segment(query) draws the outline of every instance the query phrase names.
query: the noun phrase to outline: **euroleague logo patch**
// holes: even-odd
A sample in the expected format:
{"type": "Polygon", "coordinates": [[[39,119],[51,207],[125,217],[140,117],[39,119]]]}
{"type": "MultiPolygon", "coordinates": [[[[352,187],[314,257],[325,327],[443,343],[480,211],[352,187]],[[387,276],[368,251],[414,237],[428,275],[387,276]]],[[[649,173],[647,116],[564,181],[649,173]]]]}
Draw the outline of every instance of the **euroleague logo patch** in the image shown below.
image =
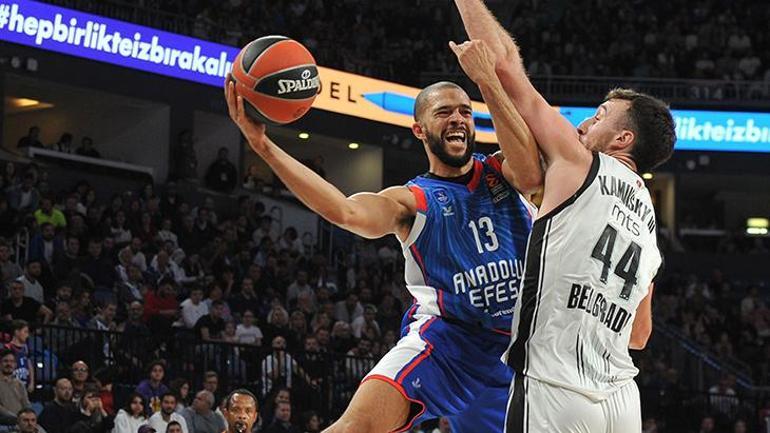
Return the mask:
{"type": "Polygon", "coordinates": [[[497,204],[510,196],[510,192],[505,185],[496,174],[492,173],[485,174],[485,181],[492,198],[493,203],[497,204]]]}

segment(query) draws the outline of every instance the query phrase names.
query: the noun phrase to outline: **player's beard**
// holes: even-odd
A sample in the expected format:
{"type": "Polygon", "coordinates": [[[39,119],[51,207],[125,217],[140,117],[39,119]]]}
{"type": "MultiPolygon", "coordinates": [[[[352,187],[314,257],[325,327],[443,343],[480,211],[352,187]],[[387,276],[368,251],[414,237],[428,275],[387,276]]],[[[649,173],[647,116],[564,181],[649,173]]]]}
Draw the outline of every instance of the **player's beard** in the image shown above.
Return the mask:
{"type": "Polygon", "coordinates": [[[452,156],[447,152],[446,143],[442,137],[434,135],[430,132],[426,132],[426,137],[429,149],[442,163],[455,168],[460,168],[466,165],[475,151],[475,132],[468,133],[466,136],[466,151],[460,156],[452,156]]]}

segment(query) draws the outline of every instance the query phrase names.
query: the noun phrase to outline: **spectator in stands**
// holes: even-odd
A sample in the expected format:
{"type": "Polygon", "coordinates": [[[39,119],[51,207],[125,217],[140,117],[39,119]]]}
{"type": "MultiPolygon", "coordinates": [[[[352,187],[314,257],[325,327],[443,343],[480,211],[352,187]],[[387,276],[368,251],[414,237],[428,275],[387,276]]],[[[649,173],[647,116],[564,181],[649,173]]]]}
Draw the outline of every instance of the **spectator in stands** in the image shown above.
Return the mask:
{"type": "Polygon", "coordinates": [[[24,290],[25,295],[42,304],[45,300],[44,289],[39,279],[42,274],[42,262],[38,259],[30,259],[25,267],[25,273],[16,280],[23,284],[25,289],[24,290]]]}
{"type": "Polygon", "coordinates": [[[738,405],[739,402],[736,395],[736,392],[733,387],[734,379],[729,375],[723,375],[720,379],[718,383],[709,389],[709,402],[712,409],[718,413],[727,416],[731,416],[738,405]]]}
{"type": "Polygon", "coordinates": [[[374,305],[368,304],[364,308],[364,315],[353,320],[351,327],[352,333],[355,338],[361,338],[362,336],[366,336],[371,339],[379,339],[381,335],[381,330],[379,325],[376,320],[377,309],[374,305]]]}
{"type": "Polygon", "coordinates": [[[278,243],[279,250],[287,250],[291,252],[295,252],[299,254],[304,254],[305,248],[301,240],[298,235],[297,230],[293,227],[287,227],[285,230],[278,243]]]}
{"type": "Polygon", "coordinates": [[[35,384],[34,363],[30,356],[27,344],[30,334],[29,323],[18,319],[11,322],[12,339],[3,347],[13,351],[17,361],[17,365],[13,375],[24,384],[29,394],[33,393],[35,389],[35,384]]]}
{"type": "Polygon", "coordinates": [[[9,245],[5,243],[0,243],[0,274],[2,278],[0,280],[0,287],[4,288],[7,284],[21,276],[23,272],[21,267],[16,263],[11,260],[11,249],[9,245]]]}
{"type": "Polygon", "coordinates": [[[103,238],[93,238],[89,241],[88,248],[88,255],[82,261],[81,268],[82,272],[89,276],[93,282],[94,286],[98,289],[111,291],[116,280],[115,270],[110,260],[103,253],[103,238]]]}
{"type": "Polygon", "coordinates": [[[10,283],[9,298],[3,301],[1,310],[7,320],[18,319],[24,320],[30,323],[37,323],[41,321],[46,324],[52,319],[53,313],[44,305],[32,298],[25,295],[25,285],[20,281],[14,281],[10,283]]]}
{"type": "Polygon", "coordinates": [[[60,378],[56,380],[54,388],[54,400],[45,404],[44,408],[39,417],[39,423],[50,433],[66,433],[67,428],[74,423],[75,411],[75,407],[72,402],[73,388],[69,379],[65,378],[60,378]]]}
{"type": "Polygon", "coordinates": [[[201,287],[196,286],[191,289],[189,298],[188,298],[181,303],[182,315],[182,324],[187,329],[193,329],[197,323],[199,319],[209,314],[209,308],[207,303],[203,302],[203,291],[201,287]]]}
{"type": "Polygon", "coordinates": [[[715,422],[713,417],[709,416],[706,416],[701,419],[700,426],[698,433],[715,433],[715,422]]]}
{"type": "Polygon", "coordinates": [[[127,219],[124,211],[119,210],[113,218],[112,224],[110,227],[110,236],[114,239],[115,243],[121,246],[128,244],[133,238],[131,230],[127,225],[127,219]]]}
{"type": "Polygon", "coordinates": [[[90,370],[88,365],[84,361],[80,360],[73,363],[70,370],[70,379],[73,390],[73,402],[80,407],[80,402],[85,394],[87,386],[90,382],[90,370]]]}
{"type": "Polygon", "coordinates": [[[85,387],[83,396],[80,401],[79,406],[79,410],[76,414],[74,423],[67,433],[106,433],[113,427],[113,423],[108,414],[104,409],[102,400],[99,396],[100,389],[94,384],[89,384],[85,387]]]}
{"type": "MultiPolygon", "coordinates": [[[[61,301],[56,304],[55,309],[55,315],[53,321],[50,323],[53,325],[66,327],[79,328],[81,327],[79,323],[72,318],[70,304],[67,302],[61,301]]],[[[65,345],[57,345],[54,347],[65,347],[65,345]]],[[[58,333],[57,334],[67,335],[62,332],[58,333]]]]}
{"type": "Polygon", "coordinates": [[[278,234],[276,228],[274,227],[272,218],[268,215],[264,215],[260,217],[259,223],[259,227],[252,233],[252,239],[256,244],[260,245],[265,237],[273,241],[274,241],[278,238],[278,234]]]}
{"type": "Polygon", "coordinates": [[[214,396],[210,391],[203,390],[197,393],[191,407],[185,408],[182,414],[185,419],[189,433],[221,433],[225,428],[225,419],[212,410],[215,404],[214,396]]]}
{"type": "Polygon", "coordinates": [[[69,285],[63,284],[58,286],[56,290],[55,296],[47,298],[46,302],[46,306],[51,310],[55,311],[59,303],[66,303],[68,304],[73,301],[72,293],[72,289],[69,285]]]}
{"type": "Polygon", "coordinates": [[[739,419],[733,424],[733,428],[732,433],[747,433],[747,426],[745,421],[739,419]]]}
{"type": "Polygon", "coordinates": [[[299,270],[297,273],[295,281],[287,288],[286,302],[290,305],[295,301],[300,294],[306,292],[310,293],[315,298],[315,293],[308,283],[308,275],[306,271],[299,270]]]}
{"type": "Polygon", "coordinates": [[[215,397],[216,401],[219,401],[219,377],[216,371],[211,370],[205,372],[203,376],[203,386],[204,390],[208,391],[215,397]]]}
{"type": "Polygon", "coordinates": [[[223,317],[224,304],[221,300],[217,300],[212,302],[209,313],[201,317],[196,323],[194,327],[194,331],[199,338],[204,341],[218,341],[222,339],[222,332],[224,331],[225,321],[223,317]]]}
{"type": "MultiPolygon", "coordinates": [[[[182,425],[178,422],[176,421],[172,421],[170,422],[169,422],[166,428],[165,433],[187,433],[182,429],[182,425]]],[[[154,428],[151,432],[151,433],[155,432],[154,428]]]]}
{"type": "Polygon", "coordinates": [[[12,209],[21,213],[28,213],[32,212],[38,208],[38,204],[40,200],[40,193],[36,187],[35,189],[35,178],[33,174],[29,173],[26,173],[23,178],[22,183],[7,190],[8,205],[12,209]]]}
{"type": "Polygon", "coordinates": [[[12,350],[7,349],[2,349],[0,352],[0,425],[12,425],[16,424],[18,411],[30,407],[30,403],[26,389],[23,383],[16,378],[14,372],[17,365],[16,358],[12,350]]]}
{"type": "Polygon", "coordinates": [[[181,283],[184,278],[183,272],[175,262],[171,260],[169,254],[164,250],[160,250],[152,260],[148,269],[148,273],[150,273],[156,281],[160,281],[162,279],[168,279],[173,280],[176,284],[181,283]]]}
{"type": "Polygon", "coordinates": [[[53,263],[53,274],[55,279],[60,282],[71,279],[70,278],[73,274],[73,272],[79,274],[80,265],[82,261],[80,257],[80,241],[78,237],[73,235],[67,235],[65,249],[54,252],[53,263]]]}
{"type": "Polygon", "coordinates": [[[271,345],[273,350],[269,355],[264,358],[261,364],[262,374],[262,392],[263,396],[269,394],[276,387],[283,387],[292,388],[293,374],[298,371],[298,366],[296,362],[290,354],[286,352],[287,343],[285,338],[279,335],[273,338],[271,345]]]}
{"type": "Polygon", "coordinates": [[[264,181],[260,178],[259,173],[259,166],[255,164],[251,164],[248,168],[243,180],[242,185],[243,188],[248,190],[255,191],[259,191],[259,187],[264,184],[264,181]]]}
{"type": "Polygon", "coordinates": [[[72,153],[73,136],[70,132],[64,132],[60,137],[58,141],[51,146],[52,150],[65,153],[72,153]]]}
{"type": "Polygon", "coordinates": [[[171,218],[163,218],[161,225],[161,229],[157,233],[156,240],[162,243],[171,242],[175,246],[173,247],[178,247],[178,237],[173,231],[173,227],[171,218]]]}
{"type": "Polygon", "coordinates": [[[190,382],[186,379],[182,377],[178,377],[172,381],[170,385],[171,391],[176,397],[177,401],[177,405],[175,411],[179,414],[186,407],[187,407],[191,404],[190,397],[190,382]]]}
{"type": "Polygon", "coordinates": [[[127,279],[118,285],[117,289],[119,302],[123,305],[129,305],[133,302],[138,301],[142,302],[144,300],[146,293],[146,286],[142,272],[138,266],[132,263],[126,267],[127,279]]]}
{"type": "Polygon", "coordinates": [[[19,173],[14,162],[9,161],[4,164],[4,170],[0,179],[0,191],[4,191],[18,184],[20,180],[19,173]]]}
{"type": "Polygon", "coordinates": [[[242,317],[248,309],[253,313],[259,311],[260,305],[259,299],[255,291],[254,284],[254,280],[250,277],[247,276],[242,279],[240,291],[231,297],[232,312],[242,317]]]}
{"type": "Polygon", "coordinates": [[[291,404],[284,402],[280,402],[276,404],[272,423],[263,431],[266,433],[300,433],[299,429],[291,423],[291,404]]]}
{"type": "Polygon", "coordinates": [[[31,147],[43,148],[43,145],[39,139],[40,133],[40,128],[37,126],[33,126],[29,128],[27,135],[19,139],[17,143],[17,148],[21,149],[31,147]]]}
{"type": "Polygon", "coordinates": [[[148,270],[146,257],[142,250],[143,244],[142,239],[138,238],[133,238],[130,243],[129,247],[133,255],[132,263],[138,266],[142,272],[146,272],[148,270]]]}
{"type": "Polygon", "coordinates": [[[153,428],[158,432],[166,432],[171,422],[178,422],[182,433],[188,433],[188,430],[186,422],[183,416],[176,412],[177,404],[177,398],[175,394],[171,392],[166,392],[161,397],[161,403],[160,410],[152,414],[148,421],[148,425],[153,428]]]}
{"type": "Polygon", "coordinates": [[[355,340],[352,334],[350,326],[347,322],[339,321],[335,323],[331,333],[331,347],[333,352],[340,353],[346,353],[356,345],[355,340]]]}
{"type": "Polygon", "coordinates": [[[44,264],[48,274],[52,272],[55,257],[64,251],[64,244],[61,238],[56,233],[55,226],[48,222],[43,222],[39,233],[35,234],[30,241],[29,252],[29,259],[39,261],[44,264]]]}
{"type": "Polygon", "coordinates": [[[42,197],[40,200],[40,206],[33,214],[38,225],[42,226],[47,223],[52,225],[57,229],[66,227],[67,223],[64,213],[58,209],[54,208],[52,199],[49,197],[42,197]]]}
{"type": "Polygon", "coordinates": [[[301,417],[302,421],[301,425],[304,433],[320,433],[321,429],[320,428],[321,426],[320,419],[317,413],[313,411],[307,411],[301,417]]]}
{"type": "Polygon", "coordinates": [[[262,344],[263,334],[260,328],[254,324],[255,316],[252,310],[247,310],[243,312],[242,323],[238,324],[235,331],[236,341],[240,344],[250,344],[260,347],[262,344]]]}
{"type": "Polygon", "coordinates": [[[114,420],[114,428],[111,433],[136,433],[142,425],[147,424],[147,419],[144,413],[145,405],[144,397],[140,394],[135,392],[130,395],[126,401],[126,405],[119,410],[114,420]]]}
{"type": "Polygon", "coordinates": [[[235,187],[238,179],[236,166],[228,159],[229,150],[225,147],[221,147],[218,151],[217,158],[209,167],[205,177],[206,185],[210,188],[217,191],[226,192],[232,191],[235,187]]]}
{"type": "Polygon", "coordinates": [[[143,396],[146,402],[148,413],[154,413],[160,410],[161,406],[161,396],[169,392],[169,389],[163,382],[165,375],[165,362],[158,360],[151,362],[148,368],[149,378],[142,381],[136,388],[136,392],[143,396]]]}
{"type": "Polygon", "coordinates": [[[92,138],[85,136],[81,140],[81,146],[76,149],[75,152],[77,155],[94,158],[101,158],[101,154],[97,151],[93,144],[92,138]]]}
{"type": "Polygon", "coordinates": [[[14,237],[18,229],[18,211],[9,206],[9,202],[5,194],[0,194],[0,237],[5,238],[9,238],[14,237]]]}
{"type": "Polygon", "coordinates": [[[359,301],[358,296],[354,291],[349,291],[345,299],[336,303],[334,316],[335,320],[350,323],[357,318],[363,316],[364,312],[363,307],[359,301]]]}
{"type": "Polygon", "coordinates": [[[12,433],[48,433],[42,426],[38,425],[38,419],[35,411],[29,408],[20,410],[17,416],[16,430],[12,433]]]}
{"type": "Polygon", "coordinates": [[[176,298],[176,286],[174,280],[165,278],[161,280],[156,291],[148,291],[145,298],[145,321],[152,330],[165,335],[169,332],[174,321],[178,318],[179,312],[179,304],[176,298]]]}
{"type": "Polygon", "coordinates": [[[117,325],[115,321],[115,317],[117,313],[117,306],[115,301],[109,300],[101,301],[97,309],[97,314],[90,320],[86,326],[87,328],[102,331],[116,331],[117,325]]]}
{"type": "Polygon", "coordinates": [[[373,342],[365,337],[363,337],[358,340],[356,347],[347,352],[346,365],[346,370],[349,377],[358,380],[363,378],[374,366],[376,362],[371,352],[373,342]]]}

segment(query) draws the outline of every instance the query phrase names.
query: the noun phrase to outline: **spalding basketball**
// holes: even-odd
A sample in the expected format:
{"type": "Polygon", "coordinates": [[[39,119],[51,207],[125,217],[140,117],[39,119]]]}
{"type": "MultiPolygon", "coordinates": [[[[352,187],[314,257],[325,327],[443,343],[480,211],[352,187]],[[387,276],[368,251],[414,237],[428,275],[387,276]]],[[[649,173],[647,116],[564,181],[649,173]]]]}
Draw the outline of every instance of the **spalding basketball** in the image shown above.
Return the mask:
{"type": "Polygon", "coordinates": [[[315,61],[311,53],[300,42],[281,36],[266,36],[251,42],[242,49],[233,63],[231,76],[235,83],[236,92],[243,98],[245,113],[259,122],[282,125],[297,120],[307,113],[320,89],[320,81],[315,61]]]}

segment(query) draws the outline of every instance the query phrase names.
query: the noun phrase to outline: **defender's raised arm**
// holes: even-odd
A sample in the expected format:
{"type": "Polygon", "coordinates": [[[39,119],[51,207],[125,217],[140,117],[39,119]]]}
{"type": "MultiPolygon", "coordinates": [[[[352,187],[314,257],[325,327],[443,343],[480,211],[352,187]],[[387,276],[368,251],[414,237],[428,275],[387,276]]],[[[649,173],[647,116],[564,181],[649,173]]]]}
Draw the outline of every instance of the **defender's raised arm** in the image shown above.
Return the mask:
{"type": "Polygon", "coordinates": [[[575,127],[548,104],[528,79],[517,44],[490,12],[482,0],[455,0],[466,30],[471,39],[484,40],[497,56],[496,71],[504,89],[531,130],[544,156],[546,163],[550,165],[556,159],[576,160],[590,166],[590,153],[580,144],[575,127]]]}

